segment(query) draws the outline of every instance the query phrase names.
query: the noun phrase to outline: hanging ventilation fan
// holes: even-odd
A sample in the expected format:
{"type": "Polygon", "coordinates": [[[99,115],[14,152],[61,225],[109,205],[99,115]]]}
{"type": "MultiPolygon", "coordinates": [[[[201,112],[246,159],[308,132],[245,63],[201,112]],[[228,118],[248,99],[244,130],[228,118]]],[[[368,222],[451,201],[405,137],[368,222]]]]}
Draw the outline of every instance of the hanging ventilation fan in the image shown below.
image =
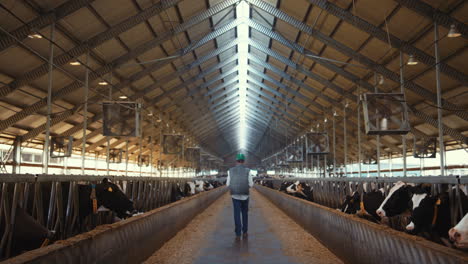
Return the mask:
{"type": "Polygon", "coordinates": [[[184,151],[185,160],[188,162],[196,163],[196,164],[200,163],[200,156],[201,152],[200,148],[186,148],[184,151]]]}
{"type": "Polygon", "coordinates": [[[319,133],[309,132],[311,133],[306,133],[306,153],[310,155],[310,154],[317,155],[325,154],[329,153],[329,145],[328,134],[326,133],[319,133]]]}
{"type": "Polygon", "coordinates": [[[143,167],[141,166],[145,166],[148,167],[150,163],[150,159],[149,155],[138,155],[138,166],[143,167]]]}
{"type": "Polygon", "coordinates": [[[128,137],[136,137],[140,136],[140,104],[133,102],[103,102],[103,135],[117,137],[121,136],[128,137]]]}
{"type": "Polygon", "coordinates": [[[362,163],[365,164],[369,165],[373,165],[377,164],[377,160],[376,156],[370,153],[366,153],[368,154],[364,154],[362,159],[362,163]]]}
{"type": "Polygon", "coordinates": [[[108,162],[111,163],[121,163],[122,161],[122,152],[124,152],[120,149],[109,149],[109,153],[108,162]]]}
{"type": "Polygon", "coordinates": [[[416,158],[436,158],[436,154],[437,150],[436,151],[437,143],[437,138],[432,138],[422,139],[419,144],[416,142],[416,138],[414,138],[414,142],[413,155],[416,158]]]}
{"type": "Polygon", "coordinates": [[[371,135],[405,134],[406,134],[410,131],[410,127],[408,119],[407,106],[404,95],[400,93],[370,93],[363,95],[363,109],[364,113],[366,134],[371,135]]]}
{"type": "Polygon", "coordinates": [[[50,156],[51,158],[70,157],[72,153],[73,137],[69,136],[70,137],[53,137],[51,138],[50,149],[50,156]]]}
{"type": "Polygon", "coordinates": [[[283,151],[279,153],[277,157],[277,165],[281,167],[287,167],[288,165],[287,160],[286,153],[287,152],[283,151]]]}
{"type": "Polygon", "coordinates": [[[181,135],[167,134],[169,135],[163,135],[163,153],[166,154],[182,154],[183,150],[184,141],[184,137],[185,136],[181,135]]]}
{"type": "Polygon", "coordinates": [[[286,161],[289,163],[299,163],[303,161],[303,150],[302,146],[288,146],[286,150],[286,161]]]}

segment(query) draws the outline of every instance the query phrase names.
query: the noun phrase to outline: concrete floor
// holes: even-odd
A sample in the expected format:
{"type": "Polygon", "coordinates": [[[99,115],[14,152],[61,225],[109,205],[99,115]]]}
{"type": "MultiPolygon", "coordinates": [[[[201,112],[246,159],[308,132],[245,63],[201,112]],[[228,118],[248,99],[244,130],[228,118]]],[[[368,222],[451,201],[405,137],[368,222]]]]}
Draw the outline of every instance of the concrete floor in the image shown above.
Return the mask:
{"type": "Polygon", "coordinates": [[[282,212],[253,189],[250,200],[249,223],[249,236],[239,241],[235,240],[231,198],[227,193],[206,210],[195,218],[188,226],[167,243],[144,263],[170,263],[179,264],[188,263],[203,264],[214,263],[218,264],[231,263],[263,263],[267,264],[302,263],[342,263],[339,259],[282,212]]]}

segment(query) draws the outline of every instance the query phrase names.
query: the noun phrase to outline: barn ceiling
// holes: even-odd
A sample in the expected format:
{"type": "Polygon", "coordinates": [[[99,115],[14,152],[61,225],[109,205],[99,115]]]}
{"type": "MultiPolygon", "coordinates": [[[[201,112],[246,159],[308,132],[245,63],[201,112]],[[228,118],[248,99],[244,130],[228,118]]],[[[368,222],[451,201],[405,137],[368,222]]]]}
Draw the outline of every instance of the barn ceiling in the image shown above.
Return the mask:
{"type": "MultiPolygon", "coordinates": [[[[84,116],[88,116],[85,145],[88,152],[102,152],[106,147],[107,138],[102,135],[102,116],[100,102],[119,99],[122,95],[143,105],[143,136],[165,133],[180,133],[187,137],[187,145],[198,145],[217,157],[226,157],[242,148],[262,159],[283,147],[297,136],[313,128],[330,131],[332,117],[336,120],[337,144],[343,144],[343,130],[347,131],[350,157],[357,157],[357,108],[360,94],[375,91],[374,75],[384,80],[378,84],[378,92],[399,92],[402,73],[412,129],[407,139],[437,136],[437,107],[434,44],[434,21],[439,25],[440,79],[443,101],[443,131],[447,148],[466,147],[468,131],[467,43],[468,33],[468,2],[461,0],[333,0],[161,0],[0,0],[0,119],[1,143],[11,144],[15,137],[22,136],[23,144],[40,148],[45,134],[47,110],[47,88],[52,85],[51,135],[73,135],[76,149],[82,146],[84,116]],[[457,38],[447,38],[452,23],[462,35],[457,38]],[[87,110],[84,114],[86,80],[90,83],[87,110]],[[411,54],[419,63],[413,66],[405,65],[411,54]],[[343,117],[346,110],[347,126],[343,127],[343,117]],[[51,57],[53,61],[51,75],[49,61],[51,57]],[[404,65],[400,68],[400,51],[404,65]]],[[[402,136],[387,135],[380,138],[384,153],[401,153],[402,136]]],[[[363,136],[364,151],[375,149],[377,142],[375,136],[363,136]]],[[[113,137],[110,141],[112,147],[123,147],[126,139],[113,137]]],[[[130,139],[132,144],[141,144],[138,139],[130,139]]]]}

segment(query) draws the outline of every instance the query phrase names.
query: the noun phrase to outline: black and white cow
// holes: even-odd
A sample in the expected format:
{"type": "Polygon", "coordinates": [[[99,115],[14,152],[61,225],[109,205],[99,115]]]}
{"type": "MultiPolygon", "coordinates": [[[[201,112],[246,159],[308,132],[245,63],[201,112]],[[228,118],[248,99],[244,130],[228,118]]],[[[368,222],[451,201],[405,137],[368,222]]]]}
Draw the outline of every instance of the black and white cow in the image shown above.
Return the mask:
{"type": "Polygon", "coordinates": [[[102,206],[116,213],[117,217],[123,219],[132,216],[135,210],[133,206],[133,202],[124,194],[120,187],[110,181],[106,178],[104,178],[101,183],[95,185],[89,184],[82,184],[78,185],[80,212],[79,217],[83,219],[87,216],[93,213],[93,202],[91,198],[91,194],[94,187],[95,190],[97,203],[98,208],[102,206]]]}
{"type": "Polygon", "coordinates": [[[384,200],[376,211],[377,215],[382,218],[383,217],[390,217],[398,215],[408,210],[410,200],[411,200],[414,184],[407,184],[401,181],[397,181],[394,185],[390,190],[388,194],[384,200]]]}
{"type": "Polygon", "coordinates": [[[454,242],[454,245],[458,248],[468,249],[468,213],[465,214],[465,215],[459,223],[455,226],[449,230],[449,232],[450,240],[454,242]]]}
{"type": "Polygon", "coordinates": [[[304,199],[311,201],[313,201],[313,192],[312,187],[308,184],[304,182],[301,182],[297,181],[287,187],[286,188],[286,193],[287,193],[296,197],[304,199]]]}
{"type": "Polygon", "coordinates": [[[340,209],[343,212],[349,214],[356,214],[359,216],[367,219],[374,222],[378,222],[382,219],[376,212],[377,209],[384,200],[384,196],[383,189],[373,190],[367,192],[364,191],[363,196],[363,201],[361,204],[361,194],[357,191],[353,192],[352,196],[347,195],[340,209]]]}
{"type": "Polygon", "coordinates": [[[179,201],[180,200],[185,197],[184,189],[183,189],[179,183],[174,183],[173,185],[172,183],[171,198],[171,202],[179,201]]]}
{"type": "MultiPolygon", "coordinates": [[[[64,238],[64,235],[58,230],[50,231],[32,217],[32,207],[33,201],[36,197],[36,202],[42,200],[42,214],[46,219],[49,209],[51,188],[52,184],[48,183],[41,183],[42,196],[40,199],[31,194],[25,202],[26,206],[23,208],[18,207],[16,211],[15,223],[12,235],[12,244],[11,251],[12,255],[20,254],[21,252],[31,250],[40,247],[46,239],[52,241],[57,238],[64,238]]],[[[79,184],[77,187],[78,193],[78,216],[77,221],[82,226],[74,231],[83,230],[83,223],[85,218],[89,215],[93,213],[93,201],[91,198],[91,193],[93,188],[95,189],[97,208],[104,207],[116,213],[119,218],[125,218],[131,216],[133,210],[133,203],[125,195],[118,186],[112,183],[106,177],[101,183],[94,185],[79,184]]],[[[66,201],[69,191],[69,183],[60,183],[61,188],[62,204],[62,212],[66,212],[66,201]]],[[[0,237],[3,237],[5,230],[4,222],[0,220],[0,237]]],[[[51,203],[55,207],[55,203],[51,203]]],[[[59,216],[63,219],[64,216],[59,216]]]]}
{"type": "MultiPolygon", "coordinates": [[[[441,193],[434,196],[431,195],[430,188],[428,187],[421,190],[421,186],[413,187],[413,193],[410,205],[412,207],[411,216],[411,222],[406,226],[406,230],[410,233],[423,236],[435,242],[450,246],[449,239],[449,230],[451,227],[452,217],[450,211],[450,207],[449,192],[452,192],[452,196],[456,198],[456,189],[446,190],[441,193]]],[[[462,209],[462,213],[465,214],[468,212],[468,199],[463,189],[459,192],[462,209]]]]}
{"type": "Polygon", "coordinates": [[[281,192],[286,192],[287,194],[287,188],[293,184],[295,183],[293,182],[285,181],[281,183],[279,190],[281,192]]]}

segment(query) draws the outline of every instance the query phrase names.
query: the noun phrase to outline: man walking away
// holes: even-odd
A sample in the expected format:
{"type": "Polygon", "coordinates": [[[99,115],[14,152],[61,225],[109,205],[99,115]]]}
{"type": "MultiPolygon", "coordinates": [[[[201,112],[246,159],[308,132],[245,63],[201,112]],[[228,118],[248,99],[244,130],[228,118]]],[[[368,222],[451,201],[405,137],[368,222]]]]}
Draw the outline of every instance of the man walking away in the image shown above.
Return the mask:
{"type": "Polygon", "coordinates": [[[250,169],[244,166],[245,157],[244,154],[237,154],[236,159],[237,163],[235,167],[229,169],[228,174],[226,185],[229,187],[233,203],[235,228],[236,238],[239,239],[242,231],[244,237],[248,236],[247,235],[248,227],[248,214],[249,192],[249,188],[253,186],[253,181],[252,177],[250,173],[250,169]],[[241,214],[242,216],[242,224],[241,221],[241,214]]]}

